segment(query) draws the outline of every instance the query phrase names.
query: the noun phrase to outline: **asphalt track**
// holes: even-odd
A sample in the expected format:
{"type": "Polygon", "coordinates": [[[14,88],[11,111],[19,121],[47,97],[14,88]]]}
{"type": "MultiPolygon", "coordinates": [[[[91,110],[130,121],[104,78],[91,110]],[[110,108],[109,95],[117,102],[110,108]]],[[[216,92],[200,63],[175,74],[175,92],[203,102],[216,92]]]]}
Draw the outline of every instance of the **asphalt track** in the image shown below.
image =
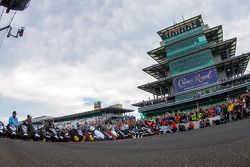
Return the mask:
{"type": "Polygon", "coordinates": [[[132,167],[136,166],[151,167],[159,167],[157,166],[172,167],[176,166],[185,167],[193,167],[197,166],[206,167],[212,167],[216,166],[221,167],[239,167],[241,166],[250,167],[250,120],[244,120],[220,126],[217,126],[208,128],[179,133],[156,136],[139,139],[135,139],[115,141],[111,141],[88,143],[57,143],[35,142],[6,139],[0,139],[0,167],[38,167],[38,166],[53,167],[76,166],[74,167],[93,166],[132,167]]]}

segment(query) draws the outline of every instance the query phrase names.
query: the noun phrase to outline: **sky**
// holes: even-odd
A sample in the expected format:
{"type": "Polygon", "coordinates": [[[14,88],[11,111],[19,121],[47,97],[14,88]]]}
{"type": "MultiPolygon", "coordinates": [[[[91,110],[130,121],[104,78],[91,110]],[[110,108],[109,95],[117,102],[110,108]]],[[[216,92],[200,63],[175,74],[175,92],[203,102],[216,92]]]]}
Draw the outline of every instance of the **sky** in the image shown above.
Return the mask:
{"type": "MultiPolygon", "coordinates": [[[[59,116],[92,110],[94,101],[101,100],[103,107],[119,103],[125,107],[136,110],[131,104],[147,99],[152,95],[136,88],[138,86],[153,81],[152,77],[143,72],[141,69],[157,63],[145,53],[150,50],[159,47],[160,38],[156,32],[182,20],[182,16],[186,19],[201,14],[205,23],[211,27],[219,25],[223,26],[224,39],[237,38],[237,55],[250,51],[250,5],[250,0],[174,0],[118,0],[62,0],[58,1],[44,0],[32,0],[30,5],[24,12],[17,12],[12,24],[15,30],[21,26],[25,27],[24,37],[18,39],[10,38],[4,38],[5,32],[0,32],[0,45],[3,41],[0,51],[0,120],[6,122],[13,110],[17,111],[20,120],[25,118],[28,113],[34,117],[44,115],[59,116]]],[[[4,14],[0,23],[1,27],[5,26],[13,14],[13,10],[9,15],[4,14]]]]}

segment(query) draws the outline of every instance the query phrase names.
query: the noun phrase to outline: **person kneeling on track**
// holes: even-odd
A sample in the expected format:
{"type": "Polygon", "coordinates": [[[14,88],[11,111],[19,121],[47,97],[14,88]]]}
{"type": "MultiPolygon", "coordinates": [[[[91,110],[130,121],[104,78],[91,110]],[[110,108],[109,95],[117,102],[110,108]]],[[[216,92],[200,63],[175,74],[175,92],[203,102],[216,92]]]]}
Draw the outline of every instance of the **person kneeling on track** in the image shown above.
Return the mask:
{"type": "Polygon", "coordinates": [[[192,121],[189,123],[188,130],[193,130],[194,128],[194,123],[192,121]]]}
{"type": "Polygon", "coordinates": [[[96,139],[99,140],[104,140],[105,138],[104,134],[102,134],[99,130],[95,129],[92,125],[90,128],[90,131],[93,131],[94,134],[96,139]]]}
{"type": "Polygon", "coordinates": [[[205,128],[206,127],[206,123],[204,119],[203,118],[200,122],[200,128],[205,128]]]}
{"type": "Polygon", "coordinates": [[[185,131],[186,131],[186,129],[185,125],[181,124],[179,126],[179,130],[180,132],[185,131]]]}
{"type": "Polygon", "coordinates": [[[210,121],[207,117],[205,124],[206,124],[206,127],[211,126],[210,121]]]}
{"type": "Polygon", "coordinates": [[[176,132],[178,128],[178,125],[174,122],[171,126],[171,128],[172,132],[176,132]]]}

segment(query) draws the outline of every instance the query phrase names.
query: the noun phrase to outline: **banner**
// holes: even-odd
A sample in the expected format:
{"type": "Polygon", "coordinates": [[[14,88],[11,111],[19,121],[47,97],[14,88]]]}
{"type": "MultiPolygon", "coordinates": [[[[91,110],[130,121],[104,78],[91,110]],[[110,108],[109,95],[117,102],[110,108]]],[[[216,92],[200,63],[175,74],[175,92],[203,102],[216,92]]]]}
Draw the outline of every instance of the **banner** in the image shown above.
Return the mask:
{"type": "Polygon", "coordinates": [[[196,88],[214,83],[216,83],[218,80],[218,76],[216,68],[214,68],[216,67],[204,70],[194,73],[186,75],[182,77],[175,78],[173,81],[173,84],[175,89],[175,93],[184,92],[182,91],[190,90],[196,88]]]}

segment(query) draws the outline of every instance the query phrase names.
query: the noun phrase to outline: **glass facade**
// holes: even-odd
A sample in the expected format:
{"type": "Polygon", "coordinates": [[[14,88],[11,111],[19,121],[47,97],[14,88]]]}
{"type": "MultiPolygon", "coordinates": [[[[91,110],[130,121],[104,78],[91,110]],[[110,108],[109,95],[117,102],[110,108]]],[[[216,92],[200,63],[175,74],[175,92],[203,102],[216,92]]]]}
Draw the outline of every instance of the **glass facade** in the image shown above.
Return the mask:
{"type": "Polygon", "coordinates": [[[194,28],[181,33],[177,35],[175,35],[164,40],[163,42],[165,45],[169,45],[177,41],[181,41],[180,40],[188,38],[195,35],[201,34],[203,31],[202,27],[200,26],[195,28],[194,28]]]}
{"type": "Polygon", "coordinates": [[[170,75],[173,76],[181,75],[184,74],[207,67],[213,64],[214,64],[214,62],[211,50],[209,49],[208,49],[195,54],[191,55],[169,62],[170,71],[170,75]]]}
{"type": "Polygon", "coordinates": [[[201,35],[201,36],[192,37],[192,38],[182,41],[167,47],[166,50],[166,56],[169,58],[178,57],[184,55],[182,54],[187,54],[203,48],[208,46],[208,43],[206,38],[205,35],[201,35]]]}

